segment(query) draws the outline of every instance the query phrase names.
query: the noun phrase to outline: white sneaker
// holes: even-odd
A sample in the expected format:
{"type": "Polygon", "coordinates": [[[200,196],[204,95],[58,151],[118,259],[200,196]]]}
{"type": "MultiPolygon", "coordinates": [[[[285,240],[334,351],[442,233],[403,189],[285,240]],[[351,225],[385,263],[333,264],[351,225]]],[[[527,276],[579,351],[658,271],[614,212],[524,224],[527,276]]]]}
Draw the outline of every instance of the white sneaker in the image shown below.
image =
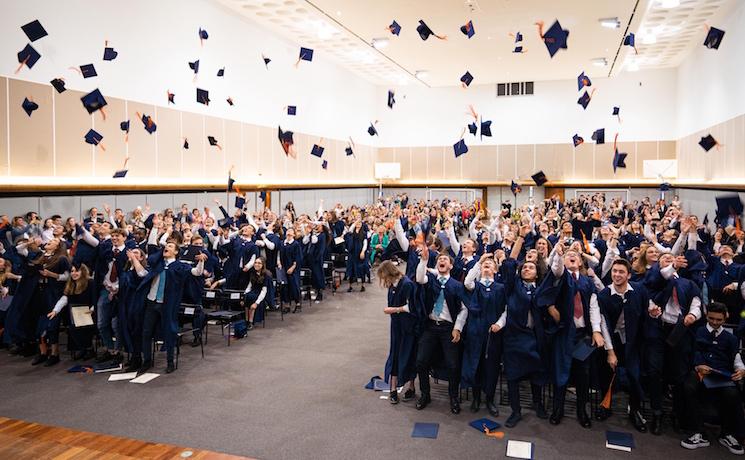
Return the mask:
{"type": "Polygon", "coordinates": [[[710,442],[700,433],[696,433],[686,439],[681,441],[681,446],[687,449],[691,449],[691,450],[699,448],[706,447],[710,446],[710,442]]]}
{"type": "Polygon", "coordinates": [[[724,436],[726,437],[719,438],[719,443],[730,451],[733,455],[741,455],[745,454],[745,450],[739,442],[731,435],[724,436]]]}

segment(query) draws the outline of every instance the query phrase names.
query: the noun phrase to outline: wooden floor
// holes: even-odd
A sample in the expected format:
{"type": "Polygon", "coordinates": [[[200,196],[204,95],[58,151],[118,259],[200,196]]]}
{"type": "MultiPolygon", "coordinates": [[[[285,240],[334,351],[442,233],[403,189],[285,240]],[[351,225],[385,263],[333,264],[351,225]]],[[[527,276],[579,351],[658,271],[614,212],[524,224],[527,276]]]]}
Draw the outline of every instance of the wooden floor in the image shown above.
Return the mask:
{"type": "Polygon", "coordinates": [[[115,459],[119,460],[130,459],[179,459],[220,460],[242,460],[247,458],[208,451],[118,437],[51,426],[0,417],[0,459],[115,459]]]}

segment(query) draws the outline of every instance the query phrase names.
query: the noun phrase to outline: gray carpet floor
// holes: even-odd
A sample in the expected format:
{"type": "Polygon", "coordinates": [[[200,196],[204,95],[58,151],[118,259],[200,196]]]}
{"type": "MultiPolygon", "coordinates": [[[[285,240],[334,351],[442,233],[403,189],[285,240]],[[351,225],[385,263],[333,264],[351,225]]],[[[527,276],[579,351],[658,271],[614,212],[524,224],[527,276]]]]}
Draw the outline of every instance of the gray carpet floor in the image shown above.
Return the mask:
{"type": "MultiPolygon", "coordinates": [[[[712,447],[686,452],[668,426],[666,436],[633,433],[637,446],[632,454],[605,449],[605,429],[633,431],[625,419],[615,414],[607,423],[594,423],[591,430],[582,429],[571,416],[556,428],[524,408],[523,422],[500,440],[486,437],[467,425],[470,420],[489,416],[483,408],[476,416],[468,411],[466,402],[460,416],[450,415],[443,384],[434,387],[434,403],[423,411],[416,411],[412,402],[391,406],[380,394],[363,388],[372,375],[381,375],[388,350],[388,318],[381,312],[385,304],[385,291],[374,283],[364,292],[328,294],[326,300],[280,321],[278,313],[269,313],[266,329],[258,327],[245,338],[228,346],[213,326],[203,361],[197,348],[184,347],[178,371],[143,385],[121,382],[107,382],[108,374],[81,375],[64,372],[72,364],[66,360],[53,368],[31,367],[29,360],[0,353],[0,415],[8,417],[84,430],[267,459],[503,458],[507,439],[529,440],[535,443],[535,459],[659,458],[672,455],[693,459],[726,458],[730,456],[711,433],[712,447]],[[414,439],[410,437],[415,421],[440,423],[438,439],[414,439]]],[[[165,367],[164,354],[158,354],[157,373],[165,367]]],[[[503,406],[498,421],[503,423],[510,410],[503,406]]]]}

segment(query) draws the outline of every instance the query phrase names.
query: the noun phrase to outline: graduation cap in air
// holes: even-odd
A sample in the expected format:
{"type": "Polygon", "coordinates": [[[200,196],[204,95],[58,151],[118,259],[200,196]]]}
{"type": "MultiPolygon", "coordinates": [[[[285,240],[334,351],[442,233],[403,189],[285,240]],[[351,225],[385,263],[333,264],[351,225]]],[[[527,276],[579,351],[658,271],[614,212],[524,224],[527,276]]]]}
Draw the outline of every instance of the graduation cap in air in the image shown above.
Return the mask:
{"type": "Polygon", "coordinates": [[[658,188],[659,191],[664,192],[669,191],[671,187],[671,184],[667,182],[664,182],[660,184],[658,188]]]}
{"type": "MultiPolygon", "coordinates": [[[[514,36],[514,40],[515,46],[513,50],[513,53],[522,53],[523,51],[523,47],[521,42],[523,41],[523,35],[518,31],[514,36]]],[[[509,35],[513,36],[512,34],[509,35]]]]}
{"type": "Polygon", "coordinates": [[[714,137],[710,134],[707,135],[703,137],[702,137],[698,144],[706,151],[708,152],[709,151],[716,146],[720,145],[719,144],[714,137]]]}
{"type": "Polygon", "coordinates": [[[458,142],[453,145],[455,157],[457,158],[464,154],[468,152],[468,148],[464,140],[460,139],[458,142]]]}
{"type": "Polygon", "coordinates": [[[17,55],[18,61],[20,65],[16,71],[17,74],[25,64],[29,69],[33,67],[40,58],[42,56],[28,43],[17,55]]]}
{"type": "Polygon", "coordinates": [[[226,100],[227,103],[231,106],[235,105],[234,104],[234,102],[232,98],[230,97],[229,96],[226,100]]]}
{"type": "Polygon", "coordinates": [[[120,130],[126,133],[128,133],[130,128],[130,122],[131,121],[128,120],[120,122],[120,130]]]}
{"type": "Polygon", "coordinates": [[[313,49],[301,47],[299,55],[298,61],[303,60],[311,62],[313,59],[313,53],[314,53],[313,49]]]}
{"type": "Polygon", "coordinates": [[[188,63],[190,69],[193,70],[193,71],[195,75],[198,74],[199,70],[199,65],[200,61],[198,60],[196,60],[196,61],[188,63]]]}
{"type": "Polygon", "coordinates": [[[322,169],[326,170],[328,166],[328,162],[327,160],[323,160],[322,163],[322,169]]]}
{"type": "Polygon", "coordinates": [[[480,123],[480,139],[483,139],[484,136],[491,137],[492,135],[491,129],[491,125],[492,121],[491,120],[483,121],[483,118],[480,123]]]}
{"type": "Polygon", "coordinates": [[[512,192],[515,196],[519,193],[521,193],[522,189],[520,185],[513,180],[512,179],[510,188],[512,192]]]}
{"type": "Polygon", "coordinates": [[[264,190],[262,190],[259,194],[259,198],[262,202],[266,202],[267,194],[268,193],[264,190]]]}
{"type": "Polygon", "coordinates": [[[220,219],[218,221],[218,225],[219,227],[224,229],[228,228],[233,224],[233,220],[230,216],[226,218],[220,219]]]}
{"type": "Polygon", "coordinates": [[[85,137],[85,142],[92,145],[96,145],[96,146],[100,144],[103,138],[101,134],[96,131],[92,129],[91,129],[85,134],[84,139],[85,137]]]}
{"type": "Polygon", "coordinates": [[[471,73],[469,71],[465,71],[467,72],[460,78],[460,80],[464,88],[470,86],[471,82],[473,81],[473,77],[471,73]]]}
{"type": "Polygon", "coordinates": [[[266,68],[267,68],[268,71],[268,65],[271,61],[271,59],[267,57],[263,54],[262,53],[262,58],[266,68]]]}
{"type": "Polygon", "coordinates": [[[374,123],[371,123],[367,131],[370,136],[374,136],[379,134],[378,133],[374,125],[374,123]]]}
{"type": "Polygon", "coordinates": [[[478,128],[476,122],[473,122],[468,125],[468,131],[475,136],[477,134],[478,128]]]}
{"type": "Polygon", "coordinates": [[[585,111],[586,109],[589,104],[591,100],[591,94],[587,91],[586,90],[578,100],[577,103],[582,106],[585,111]]]}
{"type": "Polygon", "coordinates": [[[620,115],[620,107],[614,106],[613,109],[612,114],[613,116],[617,116],[619,123],[621,122],[620,115]]]}
{"type": "Polygon", "coordinates": [[[392,109],[394,104],[396,103],[395,98],[395,93],[391,90],[389,90],[388,93],[387,106],[392,109]]]}
{"type": "Polygon", "coordinates": [[[208,33],[205,29],[199,28],[198,33],[198,35],[200,39],[200,41],[207,40],[209,37],[208,33]]]}
{"type": "Polygon", "coordinates": [[[219,69],[217,73],[217,77],[224,77],[225,72],[225,68],[224,67],[220,69],[219,69]]]}
{"type": "Polygon", "coordinates": [[[218,147],[218,149],[222,150],[222,148],[219,144],[217,139],[213,136],[208,136],[208,141],[210,145],[210,146],[214,146],[218,147]]]}
{"type": "Polygon", "coordinates": [[[472,38],[475,34],[475,32],[473,24],[471,20],[469,20],[466,24],[460,27],[461,32],[468,37],[468,39],[472,38]]]}
{"type": "Polygon", "coordinates": [[[112,47],[108,47],[108,42],[106,42],[104,51],[103,60],[106,61],[113,61],[118,56],[118,52],[112,47]]]}
{"type": "Polygon", "coordinates": [[[729,194],[727,195],[720,195],[715,198],[717,207],[717,216],[721,222],[731,216],[740,216],[743,212],[743,203],[737,194],[729,194]]]}
{"type": "Polygon", "coordinates": [[[64,79],[60,78],[56,78],[52,80],[51,79],[50,84],[58,91],[56,92],[61,93],[66,90],[65,86],[65,82],[64,79]]]}
{"type": "Polygon", "coordinates": [[[31,116],[33,111],[37,110],[40,107],[36,103],[32,101],[27,98],[26,97],[22,103],[22,107],[29,117],[31,116]]]}
{"type": "Polygon", "coordinates": [[[246,203],[246,201],[245,197],[240,195],[236,195],[234,204],[236,208],[242,209],[246,203]]]}
{"type": "Polygon", "coordinates": [[[295,106],[287,106],[286,109],[287,115],[291,116],[295,116],[297,111],[297,107],[295,106]]]}
{"type": "Polygon", "coordinates": [[[562,28],[558,20],[557,19],[545,33],[542,32],[543,26],[543,22],[538,22],[539,29],[539,33],[545,44],[551,58],[561,49],[567,49],[567,39],[570,31],[562,29],[562,28]]]}
{"type": "Polygon", "coordinates": [[[89,114],[92,114],[97,111],[103,109],[107,104],[107,102],[101,93],[99,89],[96,89],[81,97],[81,101],[83,105],[89,114]]]}
{"type": "Polygon", "coordinates": [[[638,54],[638,52],[635,46],[635,34],[631,32],[624,38],[623,46],[629,46],[633,48],[636,54],[638,54]]]}
{"type": "Polygon", "coordinates": [[[314,144],[310,153],[314,156],[321,158],[324,152],[324,147],[314,144]]]}
{"type": "Polygon", "coordinates": [[[592,137],[591,137],[596,143],[597,144],[603,144],[605,143],[604,136],[604,128],[600,128],[593,132],[592,137]]]}
{"type": "Polygon", "coordinates": [[[588,76],[585,75],[584,70],[577,78],[578,91],[582,89],[584,87],[588,86],[588,87],[592,85],[591,81],[588,76]]]}
{"type": "Polygon", "coordinates": [[[84,65],[80,65],[80,71],[83,77],[87,79],[88,78],[96,77],[97,73],[93,64],[88,64],[84,65]]]}
{"type": "Polygon", "coordinates": [[[388,26],[388,30],[394,35],[399,36],[401,31],[401,26],[395,21],[397,20],[393,20],[391,24],[388,26]]]}
{"type": "Polygon", "coordinates": [[[176,104],[175,103],[175,94],[170,92],[171,91],[167,90],[167,99],[168,103],[176,104]]]}
{"type": "Polygon", "coordinates": [[[613,163],[613,167],[614,173],[616,172],[617,168],[626,168],[625,160],[628,154],[626,153],[619,153],[618,149],[616,148],[614,152],[613,163]]]}
{"type": "Polygon", "coordinates": [[[548,182],[548,181],[543,171],[542,170],[532,175],[531,177],[537,186],[541,186],[548,182]]]}
{"type": "Polygon", "coordinates": [[[184,141],[182,145],[182,148],[188,150],[189,148],[189,143],[187,138],[184,138],[184,141]]]}
{"type": "MultiPolygon", "coordinates": [[[[157,126],[153,120],[149,115],[143,114],[142,114],[140,118],[144,126],[144,128],[149,134],[153,134],[157,129],[157,126]]],[[[138,116],[140,116],[139,114],[138,112],[138,116]]]]}
{"type": "Polygon", "coordinates": [[[123,178],[127,175],[128,171],[128,169],[126,168],[129,158],[130,157],[126,157],[124,163],[123,168],[114,172],[113,177],[115,179],[119,178],[123,178]]]}
{"type": "Polygon", "coordinates": [[[425,41],[431,36],[433,35],[437,38],[442,40],[446,38],[445,36],[438,35],[433,32],[430,28],[423,20],[419,20],[419,24],[416,29],[421,39],[425,41]]]}
{"type": "Polygon", "coordinates": [[[290,154],[291,148],[294,144],[293,133],[292,131],[282,131],[281,127],[278,127],[278,138],[286,155],[290,154]]]}
{"type": "Polygon", "coordinates": [[[704,46],[710,49],[718,49],[725,33],[725,31],[714,27],[710,27],[704,42],[704,46]]]}
{"type": "Polygon", "coordinates": [[[233,191],[233,189],[235,181],[232,177],[230,171],[229,173],[227,187],[227,192],[229,192],[233,191]]]}
{"type": "Polygon", "coordinates": [[[37,40],[38,40],[48,35],[47,32],[39,21],[40,20],[34,20],[20,27],[32,43],[37,40]]]}
{"type": "Polygon", "coordinates": [[[584,139],[580,136],[577,134],[576,133],[573,137],[573,144],[575,148],[583,143],[584,143],[584,139]]]}
{"type": "Polygon", "coordinates": [[[196,101],[201,104],[208,105],[210,101],[209,96],[209,92],[210,91],[198,88],[196,90],[196,101]]]}
{"type": "Polygon", "coordinates": [[[347,146],[345,149],[346,156],[350,156],[354,155],[354,154],[353,150],[351,146],[347,146]]]}

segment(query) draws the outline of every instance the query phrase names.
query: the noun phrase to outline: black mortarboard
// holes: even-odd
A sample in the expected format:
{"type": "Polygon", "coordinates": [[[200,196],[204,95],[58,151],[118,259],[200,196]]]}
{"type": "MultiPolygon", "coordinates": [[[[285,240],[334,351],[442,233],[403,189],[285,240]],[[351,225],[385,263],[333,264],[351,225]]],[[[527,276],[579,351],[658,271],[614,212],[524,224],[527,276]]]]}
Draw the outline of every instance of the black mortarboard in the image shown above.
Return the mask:
{"type": "Polygon", "coordinates": [[[578,99],[577,103],[583,107],[586,111],[587,106],[588,106],[591,99],[591,97],[588,91],[585,91],[582,96],[578,99]]]}
{"type": "Polygon", "coordinates": [[[523,39],[523,35],[518,31],[515,36],[515,43],[521,42],[523,39]]]}
{"type": "Polygon", "coordinates": [[[266,201],[267,193],[265,190],[262,190],[259,194],[259,199],[263,202],[265,202],[266,201]]]}
{"type": "Polygon", "coordinates": [[[228,97],[226,100],[227,103],[231,106],[235,105],[234,104],[234,102],[231,97],[228,97]]]}
{"type": "Polygon", "coordinates": [[[183,146],[182,144],[183,149],[189,149],[189,145],[188,140],[189,139],[185,138],[184,139],[183,146]]]}
{"type": "Polygon", "coordinates": [[[393,20],[391,24],[390,24],[388,28],[391,33],[397,36],[399,36],[401,31],[401,26],[395,21],[397,20],[393,20]]]}
{"type": "Polygon", "coordinates": [[[81,101],[83,105],[86,109],[89,114],[91,114],[101,109],[108,104],[107,102],[101,93],[99,89],[96,89],[81,97],[81,101]]]}
{"type": "Polygon", "coordinates": [[[281,127],[278,127],[278,138],[286,155],[290,153],[291,148],[294,144],[293,133],[292,131],[282,131],[281,127]]]}
{"type": "Polygon", "coordinates": [[[296,106],[287,106],[287,115],[293,116],[297,115],[296,114],[297,109],[296,106]]]}
{"type": "Polygon", "coordinates": [[[328,165],[328,161],[327,160],[323,160],[321,165],[323,170],[327,169],[328,165]]]}
{"type": "Polygon", "coordinates": [[[103,60],[107,61],[111,61],[115,59],[118,55],[118,54],[117,50],[116,52],[113,47],[105,47],[104,51],[103,60]]]}
{"type": "Polygon", "coordinates": [[[217,77],[224,77],[225,70],[224,66],[223,68],[219,69],[217,73],[217,77]]]}
{"type": "Polygon", "coordinates": [[[172,103],[175,104],[175,93],[171,93],[168,89],[167,91],[167,99],[168,103],[172,103]]]}
{"type": "Polygon", "coordinates": [[[84,78],[89,78],[96,77],[97,73],[93,64],[87,64],[85,65],[81,65],[80,68],[81,73],[84,78]]]}
{"type": "Polygon", "coordinates": [[[714,27],[710,27],[704,42],[704,46],[710,49],[718,49],[725,33],[725,31],[714,27]]]}
{"type": "Polygon", "coordinates": [[[426,41],[432,34],[439,39],[443,39],[446,37],[435,34],[426,24],[423,20],[419,20],[419,24],[416,29],[421,39],[426,41]]]}
{"type": "Polygon", "coordinates": [[[702,137],[700,141],[699,140],[699,145],[707,152],[714,148],[718,143],[713,137],[711,134],[709,134],[703,137],[702,137]]]}
{"type": "Polygon", "coordinates": [[[585,75],[584,70],[577,78],[578,91],[582,89],[583,87],[592,85],[591,81],[588,76],[585,75]]]}
{"type": "Polygon", "coordinates": [[[234,204],[236,208],[242,209],[244,206],[246,202],[246,200],[243,196],[239,195],[236,195],[234,204]]]}
{"type": "Polygon", "coordinates": [[[620,114],[620,107],[616,107],[614,106],[613,108],[612,115],[617,116],[620,114]]]}
{"type": "Polygon", "coordinates": [[[471,20],[469,20],[466,24],[460,27],[461,32],[465,35],[470,39],[471,38],[475,35],[475,31],[471,20]]]}
{"type": "Polygon", "coordinates": [[[148,115],[143,114],[141,117],[141,121],[143,122],[144,128],[149,134],[153,134],[157,129],[157,126],[151,117],[148,115]]]}
{"type": "Polygon", "coordinates": [[[664,192],[669,191],[671,187],[671,184],[667,182],[662,182],[664,183],[661,183],[658,189],[659,191],[664,192]]]}
{"type": "Polygon", "coordinates": [[[312,155],[320,158],[323,155],[325,148],[314,143],[311,153],[312,155]]]}
{"type": "Polygon", "coordinates": [[[32,112],[38,109],[40,107],[36,103],[32,101],[27,98],[26,97],[22,103],[22,107],[29,117],[31,116],[32,112]]]}
{"type": "Polygon", "coordinates": [[[127,175],[128,171],[127,169],[125,169],[116,171],[115,172],[113,176],[114,179],[119,178],[123,178],[127,175]]]}
{"type": "Polygon", "coordinates": [[[354,154],[353,150],[351,146],[347,146],[345,149],[346,156],[352,156],[354,154]]]}
{"type": "Polygon", "coordinates": [[[233,219],[229,217],[221,219],[218,220],[218,226],[223,229],[228,228],[232,225],[233,221],[233,219]]]}
{"type": "Polygon", "coordinates": [[[209,105],[210,100],[209,97],[209,92],[210,91],[198,88],[196,90],[196,100],[197,102],[205,105],[209,105]]]}
{"type": "Polygon", "coordinates": [[[523,46],[515,46],[513,50],[513,53],[522,53],[523,51],[523,46]]]}
{"type": "Polygon", "coordinates": [[[130,128],[130,122],[131,121],[128,120],[120,122],[120,130],[128,133],[130,128]]]}
{"type": "Polygon", "coordinates": [[[217,146],[219,147],[218,141],[215,137],[211,136],[208,136],[208,141],[211,147],[212,146],[217,146]]]}
{"type": "Polygon", "coordinates": [[[618,149],[615,149],[615,151],[612,164],[613,164],[613,169],[615,174],[617,168],[626,168],[625,160],[628,154],[626,153],[619,153],[618,149]]]}
{"type": "Polygon", "coordinates": [[[604,128],[599,128],[601,129],[598,129],[593,133],[591,138],[597,143],[595,144],[604,144],[605,140],[604,139],[604,128]]]}
{"type": "Polygon", "coordinates": [[[40,20],[35,20],[20,27],[27,36],[31,42],[33,42],[44,37],[49,34],[47,32],[39,21],[40,20]]]}
{"type": "Polygon", "coordinates": [[[484,136],[490,137],[492,136],[491,129],[491,125],[492,121],[491,120],[483,121],[483,118],[480,123],[480,136],[481,140],[484,136]]]}
{"type": "Polygon", "coordinates": [[[199,71],[199,60],[196,60],[196,61],[188,63],[190,69],[194,71],[194,74],[197,74],[199,71]]]}
{"type": "Polygon", "coordinates": [[[392,109],[396,101],[395,100],[395,94],[393,91],[389,90],[388,92],[388,96],[387,103],[388,107],[392,109]]]}
{"type": "Polygon", "coordinates": [[[313,49],[312,49],[301,47],[299,55],[299,60],[312,61],[313,59],[313,49]]]}
{"type": "Polygon", "coordinates": [[[570,31],[562,29],[558,20],[555,21],[542,37],[550,55],[553,58],[560,48],[566,49],[568,48],[567,43],[567,39],[570,31]]]}
{"type": "Polygon", "coordinates": [[[379,134],[378,133],[374,125],[374,124],[371,123],[367,131],[370,136],[374,136],[379,134]]]}
{"type": "Polygon", "coordinates": [[[635,47],[635,34],[631,32],[629,34],[625,36],[623,44],[627,46],[635,47]]]}
{"type": "Polygon", "coordinates": [[[262,54],[262,58],[264,62],[266,68],[268,69],[268,65],[271,61],[271,59],[262,54]]]}
{"type": "Polygon", "coordinates": [[[723,220],[731,216],[740,216],[743,212],[743,203],[737,194],[730,195],[720,195],[715,198],[717,207],[717,216],[721,222],[723,220]]]}
{"type": "Polygon", "coordinates": [[[85,138],[85,142],[89,144],[96,145],[97,145],[102,141],[103,137],[101,134],[96,131],[92,129],[91,129],[86,133],[85,138]]]}
{"type": "Polygon", "coordinates": [[[541,186],[548,182],[548,181],[543,171],[539,171],[531,176],[532,180],[533,179],[537,186],[541,186]]]}
{"type": "Polygon", "coordinates": [[[474,122],[470,124],[469,123],[468,128],[469,132],[475,136],[477,134],[478,128],[476,122],[474,122]]]}
{"type": "Polygon", "coordinates": [[[473,77],[468,70],[466,72],[460,79],[460,80],[465,87],[470,86],[471,82],[473,81],[473,77]]]}
{"type": "Polygon", "coordinates": [[[576,133],[573,137],[573,143],[574,147],[576,147],[581,144],[584,143],[584,139],[580,136],[577,134],[576,133]]]}
{"type": "Polygon", "coordinates": [[[28,43],[17,55],[19,64],[25,64],[29,69],[33,67],[38,60],[40,59],[41,55],[28,43]]]}
{"type": "Polygon", "coordinates": [[[229,173],[227,188],[227,192],[229,192],[233,191],[233,188],[235,181],[229,173]]]}
{"type": "Polygon", "coordinates": [[[521,186],[513,180],[512,179],[510,188],[514,196],[515,195],[516,197],[516,194],[521,192],[522,190],[521,186]]]}
{"type": "Polygon", "coordinates": [[[457,158],[462,155],[468,152],[468,148],[464,140],[462,139],[453,145],[455,157],[457,158]]]}
{"type": "Polygon", "coordinates": [[[58,93],[62,93],[66,90],[65,85],[65,81],[60,78],[56,78],[50,81],[50,82],[52,86],[56,89],[58,93]]]}
{"type": "Polygon", "coordinates": [[[709,222],[708,213],[706,213],[703,220],[702,224],[705,226],[708,225],[709,222]]]}
{"type": "Polygon", "coordinates": [[[209,38],[208,32],[205,29],[199,28],[198,35],[200,39],[201,40],[205,40],[209,38]]]}

